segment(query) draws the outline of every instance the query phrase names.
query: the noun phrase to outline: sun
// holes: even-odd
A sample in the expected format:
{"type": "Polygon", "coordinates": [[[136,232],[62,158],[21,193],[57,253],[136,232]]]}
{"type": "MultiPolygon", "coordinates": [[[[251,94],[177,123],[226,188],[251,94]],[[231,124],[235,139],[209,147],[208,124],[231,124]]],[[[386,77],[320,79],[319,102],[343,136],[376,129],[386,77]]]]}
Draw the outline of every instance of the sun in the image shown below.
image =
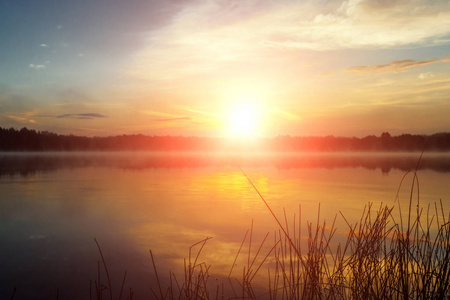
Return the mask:
{"type": "Polygon", "coordinates": [[[230,110],[227,117],[227,134],[229,137],[252,138],[257,136],[259,127],[260,118],[260,114],[257,109],[256,105],[250,102],[241,102],[235,104],[230,110]]]}

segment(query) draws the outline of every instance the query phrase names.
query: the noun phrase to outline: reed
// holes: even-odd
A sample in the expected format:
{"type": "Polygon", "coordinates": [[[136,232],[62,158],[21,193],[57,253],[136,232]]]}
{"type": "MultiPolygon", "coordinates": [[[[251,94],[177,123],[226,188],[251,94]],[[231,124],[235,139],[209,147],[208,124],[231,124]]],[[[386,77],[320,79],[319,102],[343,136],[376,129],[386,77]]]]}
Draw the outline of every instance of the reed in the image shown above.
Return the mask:
{"type": "MultiPolygon", "coordinates": [[[[351,224],[340,211],[330,225],[321,220],[319,204],[316,222],[306,222],[306,229],[303,233],[300,206],[298,214],[293,216],[293,221],[289,221],[285,211],[283,223],[275,214],[249,178],[244,174],[263,201],[279,226],[274,230],[272,246],[268,246],[269,232],[258,246],[253,239],[253,221],[250,229],[245,235],[234,262],[241,256],[245,256],[246,265],[240,270],[235,269],[233,263],[226,281],[212,288],[208,281],[210,277],[210,266],[200,259],[204,247],[211,238],[207,237],[190,247],[188,258],[184,260],[184,277],[181,282],[170,270],[168,286],[162,286],[152,251],[150,255],[158,291],[151,291],[151,298],[168,300],[239,299],[389,299],[450,299],[450,216],[444,213],[442,201],[433,207],[420,208],[419,183],[416,171],[411,171],[413,178],[408,206],[408,215],[395,217],[393,212],[396,206],[400,209],[399,201],[394,206],[380,205],[377,209],[370,203],[365,206],[358,222],[351,224]],[[337,243],[333,240],[337,233],[336,220],[341,216],[347,225],[347,233],[344,242],[337,243]],[[255,279],[258,274],[267,279],[263,289],[255,283],[255,279]],[[413,196],[417,190],[417,199],[413,196]]],[[[101,283],[101,272],[100,261],[98,268],[98,279],[95,283],[97,299],[103,299],[103,290],[108,289],[112,300],[111,285],[107,268],[100,246],[96,241],[107,277],[108,285],[101,283]]],[[[125,273],[119,298],[121,298],[126,275],[125,273]]],[[[127,299],[132,299],[133,295],[131,289],[127,299]]]]}

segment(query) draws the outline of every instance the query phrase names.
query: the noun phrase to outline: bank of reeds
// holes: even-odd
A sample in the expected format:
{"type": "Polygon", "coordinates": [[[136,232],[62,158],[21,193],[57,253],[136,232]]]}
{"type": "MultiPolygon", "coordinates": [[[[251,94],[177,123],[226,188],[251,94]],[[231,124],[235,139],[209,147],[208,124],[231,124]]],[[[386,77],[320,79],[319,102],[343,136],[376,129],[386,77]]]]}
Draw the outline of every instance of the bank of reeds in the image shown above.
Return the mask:
{"type": "MultiPolygon", "coordinates": [[[[306,222],[306,230],[302,230],[301,217],[290,224],[285,212],[283,223],[279,220],[258,190],[254,187],[278,224],[274,237],[273,245],[268,247],[268,234],[258,246],[253,245],[252,237],[253,227],[248,231],[236,256],[246,255],[247,264],[240,271],[231,267],[228,280],[211,288],[210,279],[210,266],[200,259],[202,250],[209,238],[203,240],[191,246],[188,257],[184,263],[184,278],[179,279],[170,271],[168,284],[163,286],[152,252],[150,253],[157,289],[152,291],[151,298],[158,299],[202,300],[207,299],[405,299],[450,299],[450,221],[443,208],[442,201],[433,207],[421,208],[418,193],[416,198],[412,193],[418,189],[418,179],[415,171],[412,170],[413,182],[406,216],[402,216],[399,202],[392,206],[384,205],[374,208],[372,204],[366,205],[358,222],[351,225],[341,212],[337,217],[342,217],[347,225],[344,242],[335,242],[337,231],[335,224],[336,218],[330,226],[320,219],[320,205],[316,222],[306,222]],[[253,282],[258,273],[267,279],[264,287],[253,282]],[[394,208],[399,208],[399,213],[395,214],[394,208]]],[[[99,275],[96,291],[96,299],[115,299],[108,284],[101,283],[99,275]]],[[[132,291],[122,294],[123,284],[118,299],[133,299],[132,291]]],[[[106,264],[102,256],[103,266],[109,280],[106,264]]]]}

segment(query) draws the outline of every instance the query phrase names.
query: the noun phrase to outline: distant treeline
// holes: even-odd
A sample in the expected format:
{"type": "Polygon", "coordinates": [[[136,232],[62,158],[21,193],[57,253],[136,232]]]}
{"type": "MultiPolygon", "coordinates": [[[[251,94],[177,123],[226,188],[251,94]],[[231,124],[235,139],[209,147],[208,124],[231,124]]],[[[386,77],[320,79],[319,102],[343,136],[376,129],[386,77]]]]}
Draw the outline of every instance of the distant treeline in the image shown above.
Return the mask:
{"type": "Polygon", "coordinates": [[[125,135],[105,137],[90,137],[70,135],[61,135],[45,131],[37,131],[24,128],[18,130],[13,128],[5,129],[0,127],[0,151],[128,151],[132,150],[159,151],[206,151],[239,150],[290,151],[325,151],[329,152],[346,151],[450,151],[450,133],[438,133],[430,135],[418,135],[404,134],[397,136],[392,136],[386,132],[382,133],[379,137],[373,135],[362,138],[334,137],[335,136],[315,137],[279,136],[274,138],[266,138],[250,143],[245,143],[217,138],[171,136],[161,136],[125,135]]]}

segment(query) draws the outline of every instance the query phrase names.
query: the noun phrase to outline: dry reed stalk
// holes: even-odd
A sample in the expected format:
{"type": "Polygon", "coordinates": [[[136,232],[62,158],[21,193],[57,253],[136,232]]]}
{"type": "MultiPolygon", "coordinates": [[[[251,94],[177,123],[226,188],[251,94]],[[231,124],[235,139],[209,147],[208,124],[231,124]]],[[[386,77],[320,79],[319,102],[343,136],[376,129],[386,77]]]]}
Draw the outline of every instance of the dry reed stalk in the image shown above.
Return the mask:
{"type": "MultiPolygon", "coordinates": [[[[226,299],[256,299],[265,297],[271,300],[288,299],[450,299],[450,215],[445,215],[442,201],[435,207],[432,215],[429,206],[426,211],[420,207],[418,167],[417,163],[416,170],[408,171],[401,180],[400,187],[409,173],[413,175],[408,204],[407,215],[403,217],[399,198],[400,186],[397,192],[396,203],[399,209],[399,219],[396,220],[393,214],[394,207],[381,204],[376,211],[371,202],[365,206],[358,222],[350,224],[341,211],[340,214],[347,225],[348,233],[344,242],[332,247],[332,241],[336,233],[336,215],[330,227],[320,216],[320,204],[315,222],[306,222],[306,242],[302,236],[301,206],[299,206],[298,226],[295,213],[291,228],[285,209],[283,226],[267,202],[246,174],[241,170],[266,206],[280,228],[274,233],[273,245],[264,255],[263,248],[269,234],[264,237],[258,248],[253,241],[253,219],[250,230],[245,234],[227,278],[233,294],[226,299]],[[268,266],[268,292],[257,297],[254,282],[255,277],[269,260],[274,263],[268,266]],[[237,259],[241,255],[245,256],[246,263],[239,278],[231,278],[237,259]],[[242,254],[242,249],[249,235],[247,252],[242,254]],[[417,205],[412,199],[417,190],[417,205]]],[[[184,283],[180,286],[174,274],[170,272],[170,284],[166,294],[162,290],[151,251],[152,262],[159,288],[159,296],[153,292],[155,298],[173,300],[198,300],[211,299],[207,286],[210,267],[203,262],[199,263],[199,257],[209,237],[192,245],[189,249],[189,255],[184,264],[184,283]],[[192,249],[201,246],[194,255],[192,249]],[[174,281],[179,295],[174,290],[174,281]]],[[[100,300],[104,286],[100,280],[100,262],[98,268],[98,282],[94,283],[100,300]]],[[[220,288],[218,284],[213,295],[219,300],[220,288]]],[[[109,283],[109,277],[102,253],[99,248],[109,283]]],[[[225,290],[222,284],[222,299],[225,299],[225,290]]]]}

